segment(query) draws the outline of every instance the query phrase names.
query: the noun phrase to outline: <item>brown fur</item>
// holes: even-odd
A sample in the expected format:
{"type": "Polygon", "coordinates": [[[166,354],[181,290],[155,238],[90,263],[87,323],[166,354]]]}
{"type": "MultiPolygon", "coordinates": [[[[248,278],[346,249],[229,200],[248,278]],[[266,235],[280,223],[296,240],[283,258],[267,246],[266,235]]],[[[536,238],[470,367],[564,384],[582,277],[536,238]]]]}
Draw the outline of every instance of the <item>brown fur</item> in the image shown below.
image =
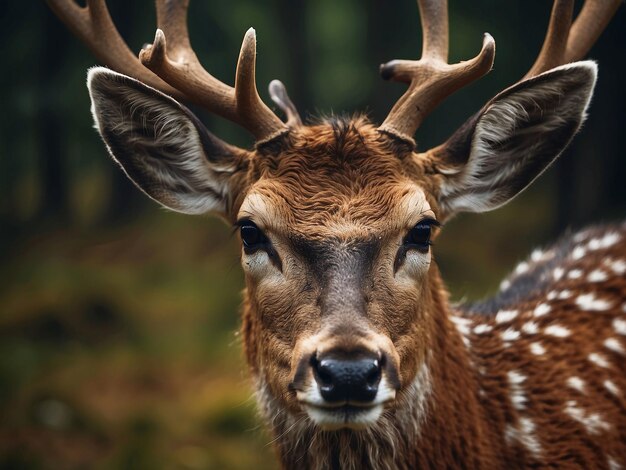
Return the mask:
{"type": "MultiPolygon", "coordinates": [[[[607,280],[590,283],[586,277],[608,259],[625,260],[624,226],[584,236],[583,244],[611,233],[619,234],[619,241],[573,261],[571,252],[559,257],[546,255],[517,277],[537,273],[541,263],[551,262],[543,283],[512,306],[518,312],[507,321],[503,305],[491,312],[471,313],[490,308],[475,305],[466,310],[448,305],[448,295],[433,261],[422,280],[403,290],[393,284],[392,260],[399,243],[420,207],[399,207],[398,202],[412,192],[420,192],[439,221],[446,217],[437,206],[438,177],[431,154],[416,154],[406,146],[380,133],[363,118],[299,128],[279,142],[258,150],[249,160],[248,178],[231,207],[230,217],[234,222],[246,197],[256,193],[266,203],[257,214],[251,208],[245,213],[266,230],[281,256],[285,278],[271,285],[248,274],[242,325],[246,357],[255,381],[263,413],[272,428],[281,462],[285,468],[510,468],[540,467],[623,468],[626,464],[626,357],[602,345],[609,336],[626,350],[626,338],[612,330],[614,318],[626,319],[623,303],[626,293],[623,277],[604,267],[607,280]],[[317,336],[319,349],[338,341],[366,341],[394,351],[393,362],[398,369],[401,388],[376,424],[365,430],[323,431],[310,422],[289,385],[306,346],[301,341],[331,327],[336,331],[349,324],[357,340],[342,334],[317,336]],[[348,243],[373,237],[380,241],[370,281],[362,287],[368,305],[362,314],[320,311],[320,279],[310,261],[297,254],[291,244],[300,238],[326,243],[348,243]],[[586,311],[575,303],[578,296],[588,292],[611,304],[603,311],[586,311]],[[608,362],[603,368],[588,359],[594,351],[608,362]],[[547,313],[533,317],[535,309],[544,302],[550,307],[547,313]],[[546,350],[542,355],[533,354],[530,344],[538,342],[546,350]],[[559,337],[563,330],[545,330],[549,325],[568,328],[570,335],[559,337]],[[393,346],[381,343],[374,333],[389,338],[393,346]],[[576,279],[567,276],[576,268],[583,273],[576,279]],[[567,384],[574,376],[573,384],[583,383],[581,391],[567,384]],[[616,387],[613,394],[604,383],[607,379],[616,387]],[[553,280],[555,268],[566,274],[553,280]],[[557,297],[564,290],[571,290],[572,296],[557,297]],[[414,378],[422,374],[420,383],[414,385],[414,378]]],[[[518,283],[514,277],[508,289],[515,289],[518,283]]]]}

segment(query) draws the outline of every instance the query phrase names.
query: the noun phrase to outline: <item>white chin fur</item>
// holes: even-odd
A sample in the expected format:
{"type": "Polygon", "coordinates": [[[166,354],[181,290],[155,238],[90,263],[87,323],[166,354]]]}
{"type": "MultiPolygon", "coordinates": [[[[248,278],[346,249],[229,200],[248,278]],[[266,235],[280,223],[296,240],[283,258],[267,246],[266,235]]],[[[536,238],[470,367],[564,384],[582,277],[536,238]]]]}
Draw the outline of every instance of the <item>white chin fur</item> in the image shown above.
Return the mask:
{"type": "Polygon", "coordinates": [[[351,407],[347,409],[343,407],[333,408],[329,408],[305,405],[305,410],[313,422],[324,430],[334,430],[345,429],[362,430],[374,424],[378,419],[382,413],[384,408],[382,404],[369,407],[351,407]]]}

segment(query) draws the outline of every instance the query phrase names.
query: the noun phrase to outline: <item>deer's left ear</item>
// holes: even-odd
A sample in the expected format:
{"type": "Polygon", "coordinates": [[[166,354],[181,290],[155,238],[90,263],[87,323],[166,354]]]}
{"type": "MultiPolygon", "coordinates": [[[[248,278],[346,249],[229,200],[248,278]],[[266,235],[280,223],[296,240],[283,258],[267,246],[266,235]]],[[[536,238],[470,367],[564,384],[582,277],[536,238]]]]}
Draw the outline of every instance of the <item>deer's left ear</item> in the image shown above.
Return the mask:
{"type": "Polygon", "coordinates": [[[431,151],[429,155],[441,177],[439,200],[442,208],[448,215],[461,211],[482,212],[494,209],[506,203],[525,188],[551,164],[567,146],[584,121],[596,80],[597,66],[593,61],[583,61],[559,67],[517,84],[498,94],[483,109],[456,132],[447,142],[431,151]]]}

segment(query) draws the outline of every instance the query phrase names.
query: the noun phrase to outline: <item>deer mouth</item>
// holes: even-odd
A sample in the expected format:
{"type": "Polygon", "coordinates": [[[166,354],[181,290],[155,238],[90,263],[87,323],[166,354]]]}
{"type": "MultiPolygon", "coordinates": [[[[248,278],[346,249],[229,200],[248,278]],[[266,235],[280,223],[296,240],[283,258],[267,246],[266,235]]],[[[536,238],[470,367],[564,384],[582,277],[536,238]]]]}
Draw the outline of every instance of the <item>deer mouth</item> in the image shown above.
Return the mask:
{"type": "Polygon", "coordinates": [[[346,403],[341,405],[324,406],[309,404],[303,404],[306,411],[313,422],[324,430],[332,431],[342,429],[363,430],[374,424],[378,420],[384,409],[384,404],[359,405],[346,403]]]}
{"type": "Polygon", "coordinates": [[[370,402],[365,402],[353,400],[345,400],[334,402],[323,400],[318,391],[312,387],[305,392],[298,392],[300,404],[314,423],[324,430],[337,430],[342,429],[363,430],[376,423],[384,411],[395,399],[396,391],[385,385],[376,398],[370,402]]]}

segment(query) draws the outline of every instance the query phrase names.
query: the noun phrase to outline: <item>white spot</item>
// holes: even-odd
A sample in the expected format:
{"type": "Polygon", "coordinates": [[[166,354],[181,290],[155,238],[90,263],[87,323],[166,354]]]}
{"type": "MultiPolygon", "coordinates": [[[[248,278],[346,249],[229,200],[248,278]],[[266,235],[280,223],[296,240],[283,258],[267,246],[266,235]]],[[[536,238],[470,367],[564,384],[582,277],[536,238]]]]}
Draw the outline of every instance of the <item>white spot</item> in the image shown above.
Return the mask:
{"type": "Polygon", "coordinates": [[[606,368],[610,368],[610,364],[605,357],[598,353],[590,353],[588,356],[588,360],[593,363],[600,367],[606,368]]]}
{"type": "Polygon", "coordinates": [[[573,240],[575,243],[579,243],[586,239],[588,234],[587,233],[585,230],[584,232],[580,232],[575,235],[573,239],[573,240]]]}
{"type": "Polygon", "coordinates": [[[517,427],[510,424],[506,426],[505,434],[505,438],[509,446],[512,442],[516,442],[520,444],[531,454],[536,457],[540,455],[542,451],[541,445],[536,435],[535,430],[536,427],[533,421],[527,417],[520,417],[517,427]]]}
{"type": "Polygon", "coordinates": [[[537,262],[541,260],[542,259],[544,255],[543,251],[539,249],[535,249],[531,254],[531,256],[530,257],[533,262],[537,262]]]}
{"type": "Polygon", "coordinates": [[[570,298],[573,294],[570,290],[563,290],[557,294],[557,298],[562,300],[570,298]]]}
{"type": "Polygon", "coordinates": [[[593,251],[600,249],[600,239],[597,238],[593,238],[589,240],[587,244],[588,248],[593,251]]]}
{"type": "Polygon", "coordinates": [[[515,269],[515,273],[518,275],[519,275],[523,274],[529,270],[529,266],[527,262],[520,262],[515,269]]]}
{"type": "Polygon", "coordinates": [[[616,385],[615,384],[615,383],[608,379],[603,382],[604,387],[612,394],[616,396],[620,396],[620,391],[616,385]]]}
{"type": "Polygon", "coordinates": [[[607,274],[603,271],[599,269],[596,269],[589,273],[587,278],[589,282],[602,282],[607,280],[608,278],[607,274]]]}
{"type": "Polygon", "coordinates": [[[603,343],[606,348],[612,351],[622,355],[626,355],[626,351],[623,346],[618,339],[614,338],[607,338],[603,343]]]}
{"type": "Polygon", "coordinates": [[[569,336],[570,334],[570,330],[560,325],[551,325],[547,327],[546,327],[544,331],[545,334],[548,335],[560,338],[564,338],[569,336]]]}
{"type": "Polygon", "coordinates": [[[470,332],[470,327],[471,321],[472,320],[461,317],[453,315],[451,316],[450,317],[454,324],[455,323],[457,330],[463,335],[468,335],[470,332]]]}
{"type": "Polygon", "coordinates": [[[615,318],[612,323],[614,329],[616,333],[621,335],[626,336],[626,320],[618,318],[615,318]]]}
{"type": "Polygon", "coordinates": [[[517,340],[520,336],[520,332],[511,328],[506,329],[501,335],[504,342],[508,342],[517,340]]]}
{"type": "Polygon", "coordinates": [[[551,308],[547,303],[539,303],[541,304],[537,305],[533,312],[533,315],[538,318],[543,316],[550,312],[551,308]]]}
{"type": "Polygon", "coordinates": [[[574,269],[570,271],[569,272],[567,276],[567,277],[571,279],[578,279],[583,276],[581,275],[583,274],[581,270],[575,269],[574,269]]]}
{"type": "Polygon", "coordinates": [[[614,459],[612,457],[608,456],[607,458],[607,462],[609,469],[610,470],[622,470],[623,467],[614,459]]]}
{"type": "Polygon", "coordinates": [[[450,317],[455,324],[467,325],[471,324],[473,321],[472,319],[463,317],[458,315],[451,315],[450,317]]]}
{"type": "Polygon", "coordinates": [[[526,323],[521,328],[523,332],[529,335],[533,335],[537,334],[538,330],[539,327],[538,327],[537,323],[531,321],[526,323]]]}
{"type": "Polygon", "coordinates": [[[611,261],[605,264],[609,265],[608,266],[615,274],[622,275],[626,272],[626,263],[622,260],[618,260],[614,261],[611,261]]]}
{"type": "Polygon", "coordinates": [[[526,408],[527,398],[521,385],[526,379],[526,376],[517,371],[508,371],[508,379],[511,391],[511,402],[514,408],[518,410],[522,410],[526,408]]]}
{"type": "Polygon", "coordinates": [[[578,260],[585,256],[586,252],[586,250],[581,246],[576,246],[572,252],[572,257],[574,260],[578,260]]]}
{"type": "Polygon", "coordinates": [[[539,356],[544,355],[546,351],[542,344],[538,342],[534,342],[530,344],[530,349],[531,353],[537,356],[539,356]]]}
{"type": "Polygon", "coordinates": [[[511,285],[511,283],[510,281],[506,279],[501,282],[499,287],[501,291],[507,290],[511,285]]]}
{"type": "Polygon", "coordinates": [[[585,382],[577,376],[572,376],[574,377],[570,377],[567,381],[567,386],[580,392],[581,393],[585,393],[585,382]]]}
{"type": "Polygon", "coordinates": [[[573,419],[584,425],[589,434],[597,435],[602,431],[607,431],[611,428],[608,423],[604,421],[599,413],[592,413],[586,414],[584,410],[578,407],[576,401],[568,401],[564,411],[573,419]]]}
{"type": "Polygon", "coordinates": [[[553,300],[558,299],[562,300],[570,298],[572,296],[572,292],[569,290],[563,290],[561,291],[550,291],[547,295],[547,300],[553,300]]]}
{"type": "Polygon", "coordinates": [[[500,310],[496,315],[495,319],[496,323],[500,324],[509,322],[513,320],[517,317],[519,311],[515,310],[500,310]]]}
{"type": "Polygon", "coordinates": [[[491,325],[487,324],[480,324],[476,326],[475,326],[473,330],[474,333],[478,335],[484,334],[492,331],[493,327],[491,325]]]}
{"type": "Polygon", "coordinates": [[[564,270],[563,268],[558,267],[556,268],[555,268],[553,272],[553,276],[556,281],[560,280],[563,276],[565,271],[564,270]]]}
{"type": "Polygon", "coordinates": [[[609,309],[611,307],[611,303],[602,299],[598,299],[591,293],[587,294],[580,295],[576,298],[575,302],[582,310],[591,311],[601,311],[609,309]]]}
{"type": "Polygon", "coordinates": [[[588,244],[588,248],[591,250],[605,249],[617,243],[620,239],[620,234],[613,232],[605,234],[602,238],[596,238],[589,240],[588,244]]]}

